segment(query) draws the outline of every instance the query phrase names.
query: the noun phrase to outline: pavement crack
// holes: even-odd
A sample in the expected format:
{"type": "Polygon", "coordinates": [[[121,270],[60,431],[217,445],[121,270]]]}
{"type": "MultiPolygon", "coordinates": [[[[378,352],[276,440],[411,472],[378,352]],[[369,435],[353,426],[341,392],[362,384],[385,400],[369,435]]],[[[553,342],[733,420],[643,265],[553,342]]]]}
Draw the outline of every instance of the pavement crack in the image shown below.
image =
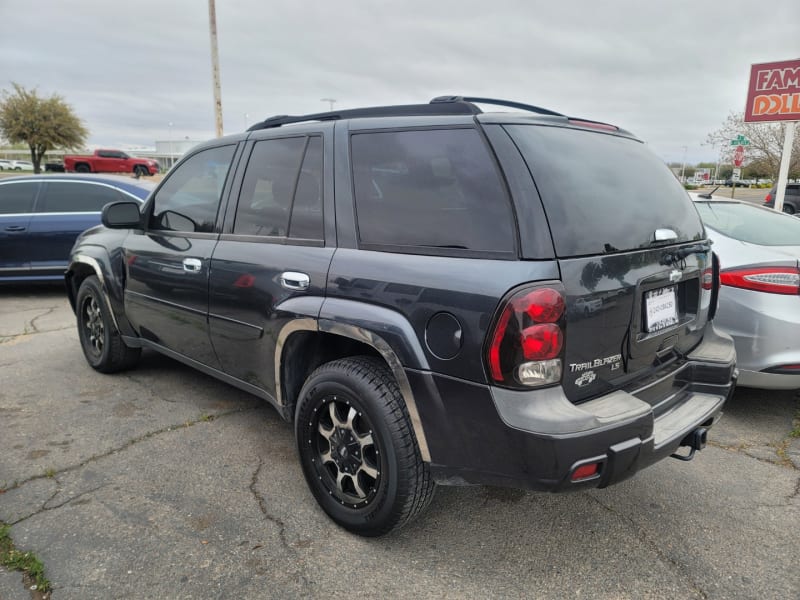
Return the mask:
{"type": "Polygon", "coordinates": [[[636,532],[639,539],[646,545],[651,548],[660,559],[671,566],[678,574],[682,576],[689,586],[698,596],[704,600],[708,600],[708,594],[700,585],[689,576],[678,562],[663,551],[650,537],[644,528],[636,522],[633,518],[618,511],[615,508],[604,503],[598,498],[591,494],[584,492],[585,496],[592,500],[607,511],[628,523],[636,532]]]}
{"type": "Polygon", "coordinates": [[[28,324],[35,334],[40,332],[35,322],[39,319],[49,315],[53,313],[56,309],[56,307],[50,307],[40,314],[31,319],[28,324]]]}
{"type": "Polygon", "coordinates": [[[257,503],[261,512],[267,520],[274,524],[278,527],[279,538],[283,547],[289,551],[294,552],[294,549],[287,543],[285,528],[285,523],[279,518],[273,515],[267,510],[267,506],[265,498],[260,494],[256,488],[259,476],[264,464],[263,458],[259,457],[259,462],[257,467],[252,476],[249,488],[257,503]]]}
{"type": "Polygon", "coordinates": [[[17,520],[9,524],[16,525],[33,517],[49,511],[55,510],[73,502],[87,495],[95,492],[111,484],[106,483],[80,493],[52,506],[47,506],[48,504],[61,490],[59,487],[50,498],[43,503],[42,507],[38,510],[17,520]]]}
{"type": "MultiPolygon", "coordinates": [[[[16,481],[13,485],[2,490],[6,492],[17,489],[30,482],[53,477],[78,470],[89,464],[118,453],[122,452],[139,443],[159,435],[187,428],[200,423],[204,423],[209,421],[208,417],[202,415],[195,420],[167,426],[158,430],[152,431],[132,439],[119,446],[102,453],[94,455],[79,463],[65,467],[57,471],[47,474],[39,474],[20,481],[16,481]]],[[[214,414],[214,420],[231,415],[249,411],[256,410],[256,407],[241,407],[232,410],[214,414]]]]}

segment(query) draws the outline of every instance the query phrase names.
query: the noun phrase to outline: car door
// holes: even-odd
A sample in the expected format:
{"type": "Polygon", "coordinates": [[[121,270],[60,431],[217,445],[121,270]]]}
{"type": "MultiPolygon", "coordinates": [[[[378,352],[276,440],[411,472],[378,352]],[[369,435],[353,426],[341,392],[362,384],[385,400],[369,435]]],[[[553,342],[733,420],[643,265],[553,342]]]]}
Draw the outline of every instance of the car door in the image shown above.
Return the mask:
{"type": "Polygon", "coordinates": [[[208,283],[211,255],[218,238],[218,215],[224,191],[230,186],[229,173],[237,146],[232,144],[198,150],[174,169],[155,192],[145,208],[145,228],[131,233],[123,244],[124,262],[128,271],[124,299],[126,315],[142,338],[165,350],[215,368],[220,366],[209,341],[207,324],[208,306],[208,283]]]}
{"type": "Polygon", "coordinates": [[[238,192],[238,203],[230,202],[224,230],[211,261],[209,324],[212,342],[224,372],[275,396],[274,358],[278,333],[287,322],[297,316],[287,304],[292,298],[302,297],[322,300],[325,290],[327,273],[335,248],[335,240],[325,238],[323,231],[323,203],[328,204],[332,215],[332,162],[323,159],[332,149],[332,126],[316,124],[314,129],[283,135],[261,133],[258,140],[248,146],[249,159],[238,192]]]}
{"type": "Polygon", "coordinates": [[[28,275],[30,271],[30,246],[28,230],[32,215],[34,205],[40,186],[40,181],[8,181],[0,183],[0,277],[12,277],[28,275]]]}
{"type": "Polygon", "coordinates": [[[49,180],[43,183],[29,227],[30,255],[30,267],[33,274],[49,275],[62,275],[67,265],[71,249],[79,234],[89,228],[100,224],[102,207],[111,202],[131,199],[110,185],[98,183],[63,179],[65,180],[49,180]]]}

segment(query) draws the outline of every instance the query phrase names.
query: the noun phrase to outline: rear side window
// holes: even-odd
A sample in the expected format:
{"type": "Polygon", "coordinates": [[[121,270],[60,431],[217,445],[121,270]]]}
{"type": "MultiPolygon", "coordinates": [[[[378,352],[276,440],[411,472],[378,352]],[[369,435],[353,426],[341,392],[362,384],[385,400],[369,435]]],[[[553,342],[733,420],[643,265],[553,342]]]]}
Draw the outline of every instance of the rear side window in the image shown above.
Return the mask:
{"type": "Polygon", "coordinates": [[[458,254],[460,250],[496,253],[510,253],[514,251],[514,229],[510,203],[493,160],[478,132],[473,129],[442,130],[398,131],[354,134],[351,138],[351,148],[358,229],[361,246],[369,248],[393,247],[417,252],[435,248],[441,253],[458,254]]]}
{"type": "Polygon", "coordinates": [[[46,186],[43,196],[38,203],[36,213],[100,212],[107,203],[128,199],[128,198],[115,189],[105,186],[86,183],[70,182],[49,182],[46,186]]]}
{"type": "Polygon", "coordinates": [[[35,197],[39,184],[37,183],[9,183],[0,186],[0,214],[23,214],[32,212],[35,197]]]}
{"type": "Polygon", "coordinates": [[[156,194],[150,224],[150,229],[187,232],[213,232],[223,189],[236,146],[231,145],[208,149],[197,153],[178,166],[174,170],[156,194]]]}
{"type": "Polygon", "coordinates": [[[545,208],[557,255],[563,257],[609,253],[649,247],[653,242],[656,229],[672,229],[678,236],[677,242],[704,239],[702,224],[685,191],[663,162],[640,142],[619,136],[562,127],[527,125],[505,125],[506,129],[519,148],[533,176],[545,208]]]}
{"type": "Polygon", "coordinates": [[[289,230],[289,238],[323,240],[323,212],[322,197],[323,155],[322,138],[314,137],[309,140],[302,166],[298,179],[295,193],[289,230]]]}

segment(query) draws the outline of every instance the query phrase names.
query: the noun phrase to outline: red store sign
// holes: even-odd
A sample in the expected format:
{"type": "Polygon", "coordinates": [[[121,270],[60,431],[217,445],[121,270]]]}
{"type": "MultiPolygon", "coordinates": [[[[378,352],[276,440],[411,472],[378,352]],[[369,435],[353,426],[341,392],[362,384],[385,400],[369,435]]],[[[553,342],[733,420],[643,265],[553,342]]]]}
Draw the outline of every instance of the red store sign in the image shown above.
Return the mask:
{"type": "Polygon", "coordinates": [[[745,122],[764,121],[795,121],[800,120],[800,59],[795,60],[752,65],[747,101],[744,118],[745,122]]]}

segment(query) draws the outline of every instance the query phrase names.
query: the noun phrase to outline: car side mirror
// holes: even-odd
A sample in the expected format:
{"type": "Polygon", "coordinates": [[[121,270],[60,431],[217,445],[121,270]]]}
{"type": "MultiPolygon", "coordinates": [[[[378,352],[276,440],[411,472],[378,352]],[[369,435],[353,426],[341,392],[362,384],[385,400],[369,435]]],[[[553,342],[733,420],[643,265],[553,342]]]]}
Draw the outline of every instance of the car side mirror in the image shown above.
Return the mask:
{"type": "Polygon", "coordinates": [[[103,207],[101,221],[104,226],[111,229],[122,229],[139,228],[141,223],[140,205],[136,202],[132,201],[119,201],[107,204],[103,207]]]}

